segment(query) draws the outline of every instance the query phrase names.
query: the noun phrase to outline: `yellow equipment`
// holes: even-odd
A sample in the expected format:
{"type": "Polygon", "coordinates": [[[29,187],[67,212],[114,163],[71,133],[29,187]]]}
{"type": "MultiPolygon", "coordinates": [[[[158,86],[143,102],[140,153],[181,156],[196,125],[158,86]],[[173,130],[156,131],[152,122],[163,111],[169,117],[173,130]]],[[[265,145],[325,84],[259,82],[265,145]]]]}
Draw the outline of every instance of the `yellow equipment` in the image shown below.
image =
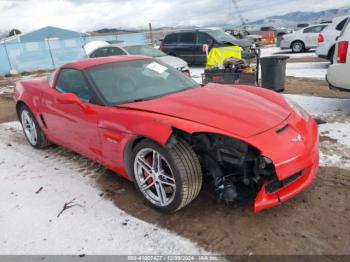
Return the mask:
{"type": "Polygon", "coordinates": [[[208,55],[207,60],[206,69],[209,69],[215,67],[222,68],[225,60],[231,58],[242,59],[242,48],[238,46],[225,46],[227,47],[212,48],[209,54],[208,55]]]}

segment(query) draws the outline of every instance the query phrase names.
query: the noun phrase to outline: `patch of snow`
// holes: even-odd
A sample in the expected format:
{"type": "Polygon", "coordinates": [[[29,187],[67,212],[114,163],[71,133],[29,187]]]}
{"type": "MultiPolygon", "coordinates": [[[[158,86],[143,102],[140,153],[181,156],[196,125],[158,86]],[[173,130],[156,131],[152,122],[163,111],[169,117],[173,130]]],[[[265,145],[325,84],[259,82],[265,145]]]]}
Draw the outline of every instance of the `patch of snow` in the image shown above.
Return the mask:
{"type": "Polygon", "coordinates": [[[13,87],[9,86],[5,87],[0,87],[0,95],[7,94],[12,94],[14,91],[13,87]]]}
{"type": "Polygon", "coordinates": [[[350,114],[350,99],[325,98],[321,97],[310,96],[300,95],[293,95],[285,94],[285,96],[291,99],[296,102],[312,115],[317,116],[323,114],[350,114]]]}
{"type": "Polygon", "coordinates": [[[337,140],[337,142],[350,148],[350,116],[349,118],[349,122],[347,123],[328,123],[320,125],[319,130],[320,134],[323,135],[327,136],[333,139],[337,140]]]}
{"type": "Polygon", "coordinates": [[[325,80],[325,75],[326,77],[327,70],[330,64],[329,62],[308,62],[306,63],[287,63],[286,71],[286,75],[296,77],[309,78],[321,80],[325,80]]]}
{"type": "Polygon", "coordinates": [[[202,75],[204,72],[204,67],[190,67],[190,71],[192,79],[196,81],[197,83],[202,84],[202,75]]]}
{"type": "Polygon", "coordinates": [[[313,52],[296,53],[292,53],[291,50],[282,50],[278,47],[269,47],[265,48],[261,48],[261,57],[273,56],[278,55],[285,55],[290,57],[291,58],[295,58],[312,57],[317,57],[317,55],[313,52]]]}
{"type": "Polygon", "coordinates": [[[77,165],[73,159],[67,164],[68,160],[61,156],[55,155],[47,157],[47,152],[31,148],[27,143],[22,133],[20,123],[15,123],[0,124],[0,254],[124,254],[202,254],[207,253],[188,239],[170,232],[157,226],[143,221],[128,214],[116,206],[110,201],[99,196],[102,190],[98,190],[93,179],[82,176],[77,165]],[[74,199],[75,204],[80,205],[69,209],[56,218],[65,203],[74,199]],[[43,188],[39,194],[34,193],[43,186],[43,188]]]}

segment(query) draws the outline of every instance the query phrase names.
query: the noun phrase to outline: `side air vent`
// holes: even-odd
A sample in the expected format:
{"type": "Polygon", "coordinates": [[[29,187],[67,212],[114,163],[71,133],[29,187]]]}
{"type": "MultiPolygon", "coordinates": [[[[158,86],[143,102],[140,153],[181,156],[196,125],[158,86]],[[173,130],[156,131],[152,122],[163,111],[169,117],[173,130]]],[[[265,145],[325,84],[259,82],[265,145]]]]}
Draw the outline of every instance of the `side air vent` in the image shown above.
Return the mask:
{"type": "Polygon", "coordinates": [[[281,128],[277,130],[276,131],[277,134],[281,134],[282,133],[288,129],[288,124],[287,124],[281,128]]]}

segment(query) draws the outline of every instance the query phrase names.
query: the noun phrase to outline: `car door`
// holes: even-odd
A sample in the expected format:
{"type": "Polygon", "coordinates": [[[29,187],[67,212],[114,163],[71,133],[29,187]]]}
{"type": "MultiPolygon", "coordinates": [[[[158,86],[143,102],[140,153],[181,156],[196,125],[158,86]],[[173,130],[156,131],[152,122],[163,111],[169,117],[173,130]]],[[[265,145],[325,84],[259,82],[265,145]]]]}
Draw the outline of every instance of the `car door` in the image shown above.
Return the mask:
{"type": "Polygon", "coordinates": [[[197,35],[197,40],[196,47],[195,52],[196,50],[195,63],[201,65],[202,65],[206,64],[207,58],[206,52],[203,47],[204,45],[208,45],[208,52],[212,48],[214,43],[214,39],[206,33],[202,32],[198,32],[197,35]]]}
{"type": "Polygon", "coordinates": [[[59,72],[53,87],[44,91],[42,95],[42,115],[45,125],[48,130],[49,137],[52,141],[97,161],[101,161],[100,142],[98,133],[97,122],[98,115],[93,113],[93,109],[90,113],[85,111],[77,104],[67,104],[61,102],[62,96],[67,93],[72,93],[79,97],[83,104],[87,105],[91,108],[95,107],[91,102],[96,99],[94,94],[83,72],[79,70],[67,68],[63,68],[59,72]]]}
{"type": "Polygon", "coordinates": [[[196,36],[195,32],[185,32],[180,34],[179,33],[178,45],[177,43],[176,53],[179,57],[183,59],[187,62],[191,64],[195,64],[196,48],[196,36]]]}
{"type": "Polygon", "coordinates": [[[303,32],[305,47],[308,48],[317,47],[318,43],[318,39],[319,33],[327,26],[325,25],[320,25],[316,26],[310,27],[304,29],[303,32]]]}

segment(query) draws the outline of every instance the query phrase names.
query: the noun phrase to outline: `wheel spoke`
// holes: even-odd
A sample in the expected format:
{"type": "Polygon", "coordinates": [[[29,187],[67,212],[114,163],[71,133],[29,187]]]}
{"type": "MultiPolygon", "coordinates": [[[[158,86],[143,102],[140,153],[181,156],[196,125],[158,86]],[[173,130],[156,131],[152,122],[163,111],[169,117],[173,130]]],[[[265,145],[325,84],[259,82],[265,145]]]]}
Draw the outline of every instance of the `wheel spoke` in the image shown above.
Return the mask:
{"type": "Polygon", "coordinates": [[[172,181],[170,182],[175,182],[174,178],[170,176],[163,171],[162,170],[161,175],[162,177],[167,178],[165,179],[172,181]]]}
{"type": "Polygon", "coordinates": [[[153,177],[150,175],[148,175],[148,176],[144,178],[145,179],[141,182],[141,186],[143,186],[146,182],[147,184],[147,181],[151,178],[153,177]]]}
{"type": "Polygon", "coordinates": [[[160,180],[161,184],[173,187],[174,188],[175,187],[175,183],[171,183],[166,181],[161,181],[160,180]]]}
{"type": "Polygon", "coordinates": [[[144,191],[145,191],[154,186],[156,184],[153,182],[148,185],[144,187],[143,186],[141,190],[144,191]]]}
{"type": "Polygon", "coordinates": [[[143,157],[139,156],[137,159],[137,164],[139,164],[143,170],[149,174],[151,177],[152,173],[152,168],[143,157]]]}
{"type": "Polygon", "coordinates": [[[161,184],[157,184],[156,182],[155,186],[157,194],[158,197],[161,204],[162,205],[164,205],[166,202],[166,194],[164,189],[161,184]]]}

